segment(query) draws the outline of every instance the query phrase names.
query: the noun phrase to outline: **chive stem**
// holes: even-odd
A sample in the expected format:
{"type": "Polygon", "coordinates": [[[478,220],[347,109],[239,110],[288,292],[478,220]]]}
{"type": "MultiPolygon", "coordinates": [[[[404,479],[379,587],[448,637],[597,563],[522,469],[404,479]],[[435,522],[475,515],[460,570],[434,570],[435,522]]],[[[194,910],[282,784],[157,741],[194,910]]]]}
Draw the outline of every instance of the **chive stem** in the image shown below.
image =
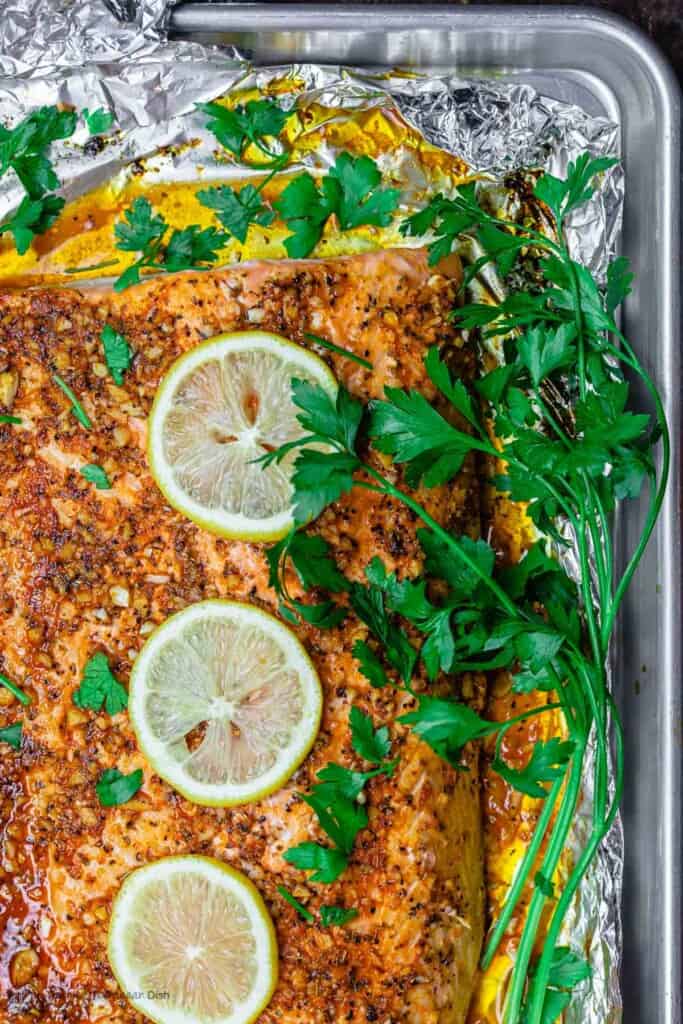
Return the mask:
{"type": "Polygon", "coordinates": [[[369,370],[373,370],[373,365],[368,360],[345,348],[339,346],[318,335],[306,331],[303,336],[308,340],[325,348],[339,355],[349,359],[369,370]]]}
{"type": "Polygon", "coordinates": [[[53,373],[53,378],[55,382],[69,400],[71,404],[71,410],[76,419],[87,429],[92,429],[93,424],[75,393],[58,374],[53,373]]]}
{"type": "Polygon", "coordinates": [[[0,685],[4,686],[7,690],[13,694],[24,706],[28,706],[31,702],[31,698],[5,675],[0,672],[0,685]]]}

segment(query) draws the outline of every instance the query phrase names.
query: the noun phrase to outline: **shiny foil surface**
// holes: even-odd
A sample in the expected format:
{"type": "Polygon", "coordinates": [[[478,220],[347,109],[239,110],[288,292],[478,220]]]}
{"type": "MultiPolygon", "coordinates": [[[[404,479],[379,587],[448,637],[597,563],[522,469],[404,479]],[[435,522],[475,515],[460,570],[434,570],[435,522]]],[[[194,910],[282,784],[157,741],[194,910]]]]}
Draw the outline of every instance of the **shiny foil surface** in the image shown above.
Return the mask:
{"type": "MultiPolygon", "coordinates": [[[[510,171],[545,168],[561,174],[573,158],[587,149],[594,155],[619,155],[619,126],[576,107],[538,94],[531,86],[497,79],[468,80],[448,75],[421,77],[411,73],[378,75],[355,68],[306,65],[253,69],[236,51],[184,41],[168,41],[166,32],[172,1],[155,0],[3,0],[0,22],[0,122],[12,126],[36,106],[58,103],[93,110],[100,106],[116,115],[115,128],[101,148],[87,147],[88,133],[82,124],[74,138],[52,146],[51,157],[68,201],[112,180],[125,181],[134,173],[151,182],[244,179],[257,172],[214,159],[215,139],[202,128],[206,116],[195,113],[194,105],[240,89],[277,90],[281,103],[300,112],[329,107],[331,118],[370,117],[373,110],[382,114],[385,123],[416,130],[427,143],[460,159],[468,172],[490,177],[494,188],[510,171]]],[[[614,1024],[622,1017],[618,977],[621,939],[619,911],[623,857],[621,828],[616,826],[593,864],[567,920],[564,940],[585,951],[593,966],[593,980],[579,987],[565,1016],[566,1024],[614,1024]]],[[[600,278],[618,245],[623,195],[623,174],[618,167],[606,173],[593,200],[572,215],[568,235],[573,253],[600,278]]],[[[413,146],[398,144],[375,156],[382,171],[400,183],[403,191],[402,217],[431,191],[453,192],[455,179],[438,166],[427,173],[413,146]]],[[[298,146],[294,166],[320,170],[334,162],[336,147],[325,141],[313,147],[298,146]]],[[[571,843],[578,852],[589,829],[592,800],[589,764],[583,798],[571,843]]],[[[12,212],[24,193],[10,172],[0,179],[0,219],[12,212]]],[[[375,244],[417,244],[390,229],[375,244]]],[[[571,551],[561,556],[575,575],[579,570],[571,551]]],[[[62,285],[78,283],[65,275],[62,285]]]]}

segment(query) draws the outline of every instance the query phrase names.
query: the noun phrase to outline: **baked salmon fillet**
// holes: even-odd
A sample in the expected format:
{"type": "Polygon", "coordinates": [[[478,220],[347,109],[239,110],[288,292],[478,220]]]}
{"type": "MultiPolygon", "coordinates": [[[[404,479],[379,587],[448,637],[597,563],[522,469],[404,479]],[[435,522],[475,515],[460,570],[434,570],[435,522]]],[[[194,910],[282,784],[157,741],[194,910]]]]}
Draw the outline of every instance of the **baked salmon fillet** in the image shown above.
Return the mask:
{"type": "MultiPolygon", "coordinates": [[[[435,398],[422,361],[428,345],[444,345],[456,374],[472,375],[472,356],[448,322],[460,271],[457,262],[429,269],[424,251],[399,250],[330,260],[259,262],[221,271],[158,277],[121,293],[46,289],[0,294],[0,398],[23,422],[0,426],[3,471],[0,480],[0,670],[32,698],[24,710],[6,689],[0,689],[0,726],[24,719],[21,751],[2,746],[0,913],[0,1020],[43,1024],[141,1021],[110,974],[105,945],[112,901],[128,871],[165,855],[193,853],[214,856],[246,872],[264,896],[275,923],[280,953],[279,985],[259,1024],[320,1024],[324,1022],[462,1024],[474,985],[484,926],[480,789],[477,752],[465,750],[468,771],[456,772],[395,720],[414,700],[389,688],[374,691],[358,670],[350,649],[368,631],[352,614],[335,630],[295,627],[318,671],[324,692],[323,724],[312,752],[284,788],[259,802],[231,809],[194,806],[155,775],[139,751],[126,712],[111,716],[77,708],[71,700],[87,660],[101,650],[123,683],[151,628],[190,603],[223,596],[277,611],[262,546],[213,537],[169,507],[148,472],[145,422],[160,381],[178,355],[216,333],[259,326],[306,346],[304,332],[315,332],[371,360],[373,372],[330,352],[323,356],[349,391],[365,400],[381,395],[386,385],[414,387],[435,398]],[[352,702],[391,728],[392,755],[400,760],[393,777],[377,776],[367,787],[368,828],[360,833],[348,868],[332,886],[316,886],[281,857],[288,846],[322,838],[310,808],[299,798],[328,760],[359,768],[347,723],[352,702]],[[114,767],[125,773],[142,768],[144,785],[128,803],[102,808],[94,787],[104,769],[114,767]],[[280,884],[313,909],[322,903],[358,908],[358,917],[342,928],[309,925],[278,895],[280,884]],[[107,322],[127,337],[135,356],[120,388],[107,373],[99,334],[107,322]],[[55,372],[73,389],[93,423],[84,430],[54,380],[55,372]],[[105,468],[112,490],[97,491],[78,471],[88,462],[105,468]]],[[[323,513],[316,523],[346,574],[358,580],[374,555],[401,575],[416,575],[422,566],[414,515],[405,507],[369,491],[355,491],[323,513]]],[[[479,521],[476,467],[469,461],[452,485],[418,494],[435,518],[456,533],[477,534],[479,521]]],[[[481,700],[481,681],[467,677],[438,684],[476,703],[481,700]]]]}

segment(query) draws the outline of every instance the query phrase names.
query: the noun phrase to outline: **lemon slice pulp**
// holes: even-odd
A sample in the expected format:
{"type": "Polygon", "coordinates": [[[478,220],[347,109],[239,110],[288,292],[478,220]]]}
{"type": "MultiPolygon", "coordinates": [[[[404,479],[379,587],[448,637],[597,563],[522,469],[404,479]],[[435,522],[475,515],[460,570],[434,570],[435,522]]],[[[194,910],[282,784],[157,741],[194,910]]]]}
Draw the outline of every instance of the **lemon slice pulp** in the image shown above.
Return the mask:
{"type": "Polygon", "coordinates": [[[113,904],[108,943],[109,962],[120,985],[132,1005],[159,1024],[248,1024],[254,1020],[271,998],[277,979],[277,948],[273,926],[260,894],[245,876],[217,860],[199,856],[168,857],[133,871],[125,880],[113,904]]]}
{"type": "Polygon", "coordinates": [[[310,659],[292,631],[273,616],[254,607],[237,602],[214,600],[197,603],[170,617],[150,637],[135,661],[130,684],[129,710],[140,748],[156,772],[194,803],[227,806],[259,799],[278,788],[290,777],[311,748],[319,727],[322,703],[320,682],[310,659]]]}
{"type": "Polygon", "coordinates": [[[219,336],[204,342],[178,359],[160,384],[150,416],[148,449],[151,472],[169,503],[206,530],[225,536],[249,540],[268,540],[282,537],[292,525],[292,497],[291,474],[297,452],[290,452],[281,462],[264,466],[255,460],[304,434],[290,392],[293,377],[317,383],[333,395],[337,393],[336,379],[323,361],[300,346],[267,332],[249,331],[219,336]]]}

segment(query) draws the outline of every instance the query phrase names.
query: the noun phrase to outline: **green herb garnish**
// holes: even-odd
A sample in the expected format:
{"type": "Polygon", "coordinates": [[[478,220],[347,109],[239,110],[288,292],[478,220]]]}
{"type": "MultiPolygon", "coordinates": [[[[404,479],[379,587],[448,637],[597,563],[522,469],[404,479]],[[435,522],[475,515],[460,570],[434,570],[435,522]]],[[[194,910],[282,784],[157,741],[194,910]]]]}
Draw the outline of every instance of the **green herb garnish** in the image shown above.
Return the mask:
{"type": "Polygon", "coordinates": [[[198,200],[207,208],[215,210],[219,221],[229,234],[244,245],[250,225],[269,226],[275,220],[275,213],[263,199],[263,191],[278,170],[282,169],[289,159],[286,152],[274,153],[269,140],[280,134],[292,112],[283,111],[273,99],[255,100],[231,109],[217,103],[197,104],[197,108],[211,116],[206,126],[216,137],[220,143],[242,162],[259,169],[270,169],[270,173],[256,186],[248,184],[238,189],[225,185],[212,187],[198,192],[198,200]],[[269,159],[253,164],[246,159],[246,152],[252,145],[269,159]]]}
{"type": "Polygon", "coordinates": [[[22,733],[22,723],[18,722],[2,728],[0,728],[0,742],[4,742],[17,751],[21,749],[22,733]]]}
{"type": "Polygon", "coordinates": [[[129,369],[132,359],[132,351],[125,337],[108,324],[103,327],[100,337],[102,342],[106,364],[116,384],[122,386],[124,373],[129,369]]]}
{"type": "Polygon", "coordinates": [[[100,107],[91,112],[86,108],[82,110],[82,115],[91,135],[98,135],[108,132],[114,123],[115,117],[113,113],[100,107]]]}
{"type": "Polygon", "coordinates": [[[23,423],[20,417],[15,416],[8,414],[0,414],[0,424],[12,424],[17,425],[23,423]]]}
{"type": "Polygon", "coordinates": [[[315,919],[314,915],[302,904],[282,885],[277,885],[276,888],[278,892],[297,912],[304,920],[310,923],[314,921],[315,919]]]}
{"type": "MultiPolygon", "coordinates": [[[[323,927],[342,926],[358,916],[358,910],[351,908],[350,909],[329,905],[321,905],[320,910],[320,922],[323,927]]],[[[276,888],[279,894],[295,909],[302,919],[310,923],[315,922],[315,916],[282,885],[277,885],[276,888]]]]}
{"type": "Polygon", "coordinates": [[[322,905],[320,908],[320,916],[322,927],[337,926],[342,926],[358,916],[358,910],[354,908],[346,908],[330,905],[322,905]]]}
{"type": "Polygon", "coordinates": [[[555,736],[547,741],[540,741],[535,744],[530,760],[523,770],[512,769],[503,762],[498,753],[492,764],[492,768],[516,789],[534,798],[543,799],[547,796],[548,790],[542,783],[551,783],[563,778],[576,746],[574,741],[563,741],[555,736]]]}
{"type": "Polygon", "coordinates": [[[230,108],[215,102],[196,104],[197,108],[209,116],[206,126],[215,136],[219,143],[235,156],[238,160],[250,166],[261,167],[282,167],[287,158],[286,154],[274,152],[268,140],[277,137],[281,132],[292,113],[284,110],[274,101],[269,99],[251,100],[245,104],[230,108]],[[252,145],[267,158],[267,162],[251,163],[246,159],[246,152],[252,145]]]}
{"type": "Polygon", "coordinates": [[[96,264],[86,265],[79,267],[64,268],[64,273],[69,274],[74,274],[83,273],[95,270],[99,270],[118,265],[120,261],[117,259],[109,259],[96,264]]]}
{"type": "Polygon", "coordinates": [[[271,586],[275,587],[281,599],[280,610],[284,617],[296,621],[300,619],[314,624],[319,628],[331,628],[345,619],[345,610],[329,600],[318,603],[305,603],[292,598],[283,577],[285,563],[289,558],[304,588],[323,587],[330,592],[339,593],[347,588],[347,581],[339,571],[329,552],[328,544],[320,537],[292,530],[287,536],[267,550],[266,555],[269,567],[269,581],[271,586]]]}
{"type": "Polygon", "coordinates": [[[199,191],[197,197],[202,205],[215,211],[222,226],[241,243],[245,243],[249,227],[253,224],[261,226],[269,226],[275,218],[275,213],[263,202],[262,191],[265,182],[257,188],[249,183],[240,189],[234,189],[228,186],[218,186],[199,191]]]}
{"type": "Polygon", "coordinates": [[[45,106],[29,113],[13,130],[0,125],[0,178],[11,168],[19,179],[26,193],[16,211],[0,225],[0,235],[7,232],[12,233],[18,253],[25,254],[36,234],[41,234],[51,226],[64,205],[64,200],[52,193],[60,184],[47,154],[53,142],[68,138],[75,132],[77,118],[76,112],[61,110],[56,106],[45,106]]]}
{"type": "Polygon", "coordinates": [[[73,111],[61,110],[56,106],[45,106],[30,112],[13,130],[0,125],[0,176],[10,168],[14,170],[29,196],[39,197],[59,186],[59,181],[45,153],[53,142],[69,138],[76,130],[77,116],[73,111]]]}
{"type": "Polygon", "coordinates": [[[4,687],[16,697],[24,706],[28,706],[31,702],[31,698],[5,675],[0,672],[0,685],[4,687]]]}
{"type": "Polygon", "coordinates": [[[367,156],[353,157],[347,153],[341,153],[336,158],[334,164],[322,179],[319,186],[314,178],[306,172],[295,177],[284,189],[274,206],[293,233],[284,241],[288,256],[295,258],[305,257],[311,253],[321,238],[325,224],[332,214],[336,214],[341,230],[348,230],[364,225],[388,226],[400,200],[400,190],[393,188],[380,188],[382,176],[375,162],[367,156]]]}
{"type": "Polygon", "coordinates": [[[126,690],[118,681],[111,671],[108,659],[102,652],[96,652],[85,665],[79,688],[73,694],[73,703],[80,708],[99,711],[104,707],[108,714],[114,715],[126,709],[128,702],[128,694],[126,690]]]}
{"type": "Polygon", "coordinates": [[[64,200],[54,194],[34,199],[25,195],[14,214],[0,225],[0,235],[8,232],[12,234],[18,252],[21,256],[27,251],[36,235],[41,234],[51,226],[64,206],[64,200]]]}
{"type": "Polygon", "coordinates": [[[327,847],[317,843],[309,842],[304,842],[286,851],[283,856],[286,861],[301,870],[311,871],[310,881],[328,884],[334,882],[346,868],[348,864],[348,854],[341,850],[334,847],[327,847]]]}
{"type": "Polygon", "coordinates": [[[143,779],[142,769],[138,769],[127,775],[123,774],[116,768],[111,768],[104,771],[96,785],[96,791],[101,805],[107,807],[120,805],[126,803],[138,792],[142,785],[143,779]]]}
{"type": "MultiPolygon", "coordinates": [[[[539,1020],[540,1024],[554,1024],[571,1002],[571,990],[577,985],[590,979],[592,975],[590,964],[567,947],[556,947],[552,952],[547,987],[539,1020]]],[[[528,1006],[523,1005],[520,1020],[521,1024],[528,1024],[528,1006]]],[[[536,973],[533,966],[529,973],[532,979],[536,973]]],[[[551,899],[553,895],[551,890],[548,895],[551,899]]]]}
{"type": "Polygon", "coordinates": [[[74,392],[59,375],[53,372],[53,378],[55,382],[69,400],[71,404],[71,410],[76,419],[87,429],[92,429],[92,422],[74,392]]]}
{"type": "Polygon", "coordinates": [[[388,727],[384,726],[375,730],[370,716],[366,715],[356,706],[352,706],[350,713],[350,723],[352,738],[352,746],[358,755],[372,763],[380,763],[388,758],[391,747],[388,727]]]}
{"type": "MultiPolygon", "coordinates": [[[[346,591],[352,611],[368,626],[369,636],[353,647],[361,670],[373,686],[395,685],[411,692],[416,706],[401,718],[449,763],[460,769],[465,744],[497,733],[495,767],[513,786],[543,802],[537,825],[488,940],[481,964],[488,967],[529,885],[531,889],[506,999],[505,1024],[550,1024],[569,1003],[571,987],[589,976],[589,966],[556,942],[583,875],[615,820],[623,787],[623,747],[619,716],[607,688],[606,667],[616,615],[652,532],[663,501],[670,459],[670,442],[662,402],[655,385],[614,320],[615,309],[630,290],[632,276],[625,259],[612,261],[603,294],[588,270],[573,260],[563,236],[564,219],[592,195],[594,178],[615,162],[583,156],[570,166],[565,181],[542,174],[533,190],[554,223],[555,235],[494,216],[480,205],[476,184],[470,182],[453,200],[439,196],[402,226],[407,235],[431,234],[430,261],[447,257],[463,232],[476,238],[481,256],[466,269],[466,282],[489,263],[505,279],[522,256],[538,269],[533,290],[512,289],[502,302],[471,303],[453,311],[461,327],[501,339],[505,361],[475,384],[484,406],[451,374],[435,349],[427,355],[426,369],[434,385],[463,418],[465,426],[456,427],[417,393],[392,388],[366,409],[341,387],[334,400],[316,385],[294,379],[291,389],[305,435],[262,460],[278,460],[298,446],[293,478],[295,527],[300,533],[324,508],[355,487],[370,489],[404,503],[423,525],[418,531],[427,578],[441,580],[437,600],[422,579],[396,579],[377,559],[366,568],[367,584],[336,581],[326,611],[333,618],[338,594],[346,591]],[[488,543],[452,536],[411,495],[362,456],[356,441],[361,436],[403,468],[408,484],[440,485],[455,476],[468,452],[478,452],[507,466],[495,486],[526,506],[538,529],[558,546],[566,543],[556,524],[561,516],[574,533],[581,575],[577,585],[538,541],[516,567],[500,568],[488,543]],[[503,668],[511,672],[516,692],[552,691],[558,699],[504,724],[485,721],[465,704],[412,690],[412,674],[419,660],[429,674],[503,668]],[[526,766],[514,769],[501,758],[502,738],[513,722],[562,707],[568,736],[535,743],[526,766]],[[589,739],[595,737],[592,826],[570,877],[557,894],[551,882],[566,846],[581,793],[589,739]],[[646,485],[650,501],[642,531],[624,571],[617,577],[610,516],[616,501],[637,496],[646,485]],[[652,401],[656,421],[629,408],[629,387],[623,371],[640,379],[652,401]],[[617,782],[611,791],[607,759],[614,744],[617,782]],[[400,620],[408,621],[423,638],[411,642],[400,620]],[[539,957],[533,961],[542,920],[545,932],[539,957]],[[656,445],[661,444],[661,467],[655,461],[656,445]]],[[[302,248],[318,239],[327,194],[311,181],[293,193],[289,215],[302,248]]],[[[290,606],[283,575],[289,557],[300,578],[324,592],[315,570],[297,563],[296,533],[271,558],[272,582],[285,606],[290,606]]],[[[321,575],[334,576],[334,561],[327,550],[321,575]]]]}
{"type": "Polygon", "coordinates": [[[372,363],[348,349],[339,346],[318,335],[306,331],[303,336],[308,340],[321,346],[326,349],[351,360],[369,370],[373,369],[372,363]]]}
{"type": "Polygon", "coordinates": [[[367,811],[357,800],[370,779],[382,774],[389,775],[393,773],[396,763],[383,760],[389,751],[388,729],[374,731],[371,721],[357,709],[352,709],[351,725],[353,746],[358,753],[361,747],[365,758],[378,766],[368,772],[359,772],[331,762],[316,775],[318,782],[312,786],[310,794],[302,794],[302,798],[313,810],[322,829],[332,841],[333,847],[311,842],[305,842],[287,850],[282,857],[295,867],[314,872],[310,877],[311,882],[331,883],[346,869],[357,835],[368,823],[367,811]],[[381,757],[369,756],[381,752],[381,757]]]}
{"type": "Polygon", "coordinates": [[[111,483],[104,469],[100,466],[96,464],[87,464],[81,467],[80,473],[88,482],[93,483],[98,490],[107,490],[111,489],[111,483]]]}
{"type": "Polygon", "coordinates": [[[140,272],[145,269],[167,272],[208,269],[217,261],[218,251],[228,243],[229,235],[212,227],[204,229],[194,225],[181,229],[172,229],[169,236],[169,226],[162,216],[154,213],[152,206],[146,198],[139,196],[123,214],[124,219],[116,223],[114,230],[117,248],[123,251],[141,253],[136,262],[125,270],[114,284],[115,291],[120,291],[140,281],[140,272]]]}

